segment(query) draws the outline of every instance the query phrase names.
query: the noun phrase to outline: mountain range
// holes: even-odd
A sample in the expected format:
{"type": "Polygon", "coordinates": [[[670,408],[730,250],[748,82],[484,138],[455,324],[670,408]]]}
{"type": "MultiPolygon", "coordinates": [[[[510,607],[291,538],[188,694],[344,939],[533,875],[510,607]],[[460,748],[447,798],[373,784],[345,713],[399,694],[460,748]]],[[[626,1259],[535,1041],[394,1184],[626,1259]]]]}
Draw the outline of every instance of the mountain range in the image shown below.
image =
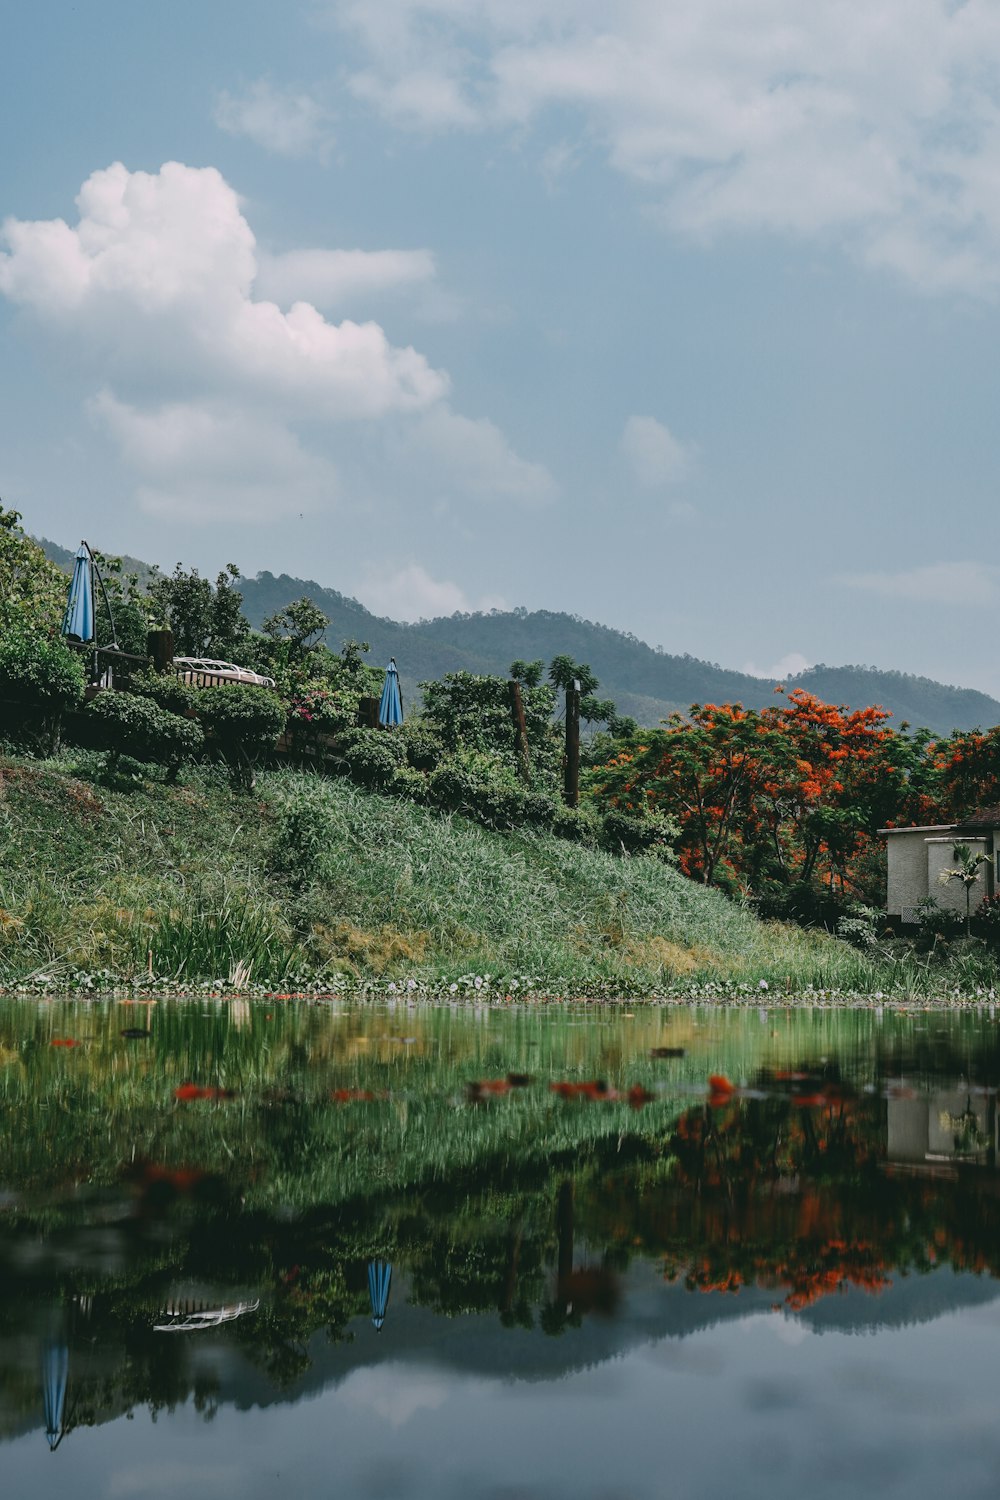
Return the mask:
{"type": "MultiPolygon", "coordinates": [[[[253,627],[294,600],[308,595],[330,619],[327,640],[336,650],[347,638],[367,642],[375,662],[396,658],[405,699],[413,703],[420,683],[457,671],[506,674],[513,659],[549,661],[559,653],[588,664],[600,680],[599,696],[613,698],[620,712],[652,727],[673,712],[683,712],[693,703],[737,701],[757,709],[774,702],[775,683],[687,655],[676,655],[651,646],[631,634],[566,613],[520,609],[463,614],[405,623],[374,615],[357,600],[313,581],[265,571],[240,581],[245,613],[253,627]]],[[[828,666],[821,663],[783,681],[786,689],[802,688],[826,701],[854,708],[880,705],[892,714],[895,725],[905,722],[940,733],[1000,724],[1000,701],[978,691],[939,683],[929,678],[863,665],[828,666]]],[[[48,556],[69,573],[75,553],[43,538],[39,541],[48,556]]],[[[123,557],[123,568],[147,578],[153,569],[139,559],[123,557]]]]}

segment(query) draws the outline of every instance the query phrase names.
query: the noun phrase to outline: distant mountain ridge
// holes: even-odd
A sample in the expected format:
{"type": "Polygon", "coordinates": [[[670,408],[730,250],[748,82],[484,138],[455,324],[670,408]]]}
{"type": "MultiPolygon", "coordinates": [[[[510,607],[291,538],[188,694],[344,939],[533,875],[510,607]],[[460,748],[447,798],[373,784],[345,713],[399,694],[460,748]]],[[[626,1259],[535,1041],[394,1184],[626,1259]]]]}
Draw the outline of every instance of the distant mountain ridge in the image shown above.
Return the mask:
{"type": "MultiPolygon", "coordinates": [[[[350,638],[369,642],[376,663],[396,657],[405,698],[413,703],[420,683],[456,671],[505,674],[512,660],[546,660],[563,652],[590,666],[600,680],[599,695],[613,698],[620,711],[651,727],[673,712],[684,712],[693,703],[736,701],[760,709],[774,701],[774,682],[685,655],[675,655],[656,649],[629,633],[565,613],[520,609],[453,615],[410,624],[376,616],[355,599],[310,580],[265,571],[240,581],[246,616],[257,629],[266,617],[307,594],[331,619],[327,637],[334,649],[350,638]]],[[[824,700],[858,709],[877,704],[891,712],[895,725],[904,722],[942,734],[1000,723],[1000,701],[976,690],[946,685],[924,677],[861,665],[829,666],[820,664],[785,680],[785,689],[802,688],[824,700]]],[[[74,553],[43,538],[39,543],[56,564],[70,571],[74,553]]],[[[136,559],[123,558],[125,569],[147,576],[150,567],[136,559]]]]}

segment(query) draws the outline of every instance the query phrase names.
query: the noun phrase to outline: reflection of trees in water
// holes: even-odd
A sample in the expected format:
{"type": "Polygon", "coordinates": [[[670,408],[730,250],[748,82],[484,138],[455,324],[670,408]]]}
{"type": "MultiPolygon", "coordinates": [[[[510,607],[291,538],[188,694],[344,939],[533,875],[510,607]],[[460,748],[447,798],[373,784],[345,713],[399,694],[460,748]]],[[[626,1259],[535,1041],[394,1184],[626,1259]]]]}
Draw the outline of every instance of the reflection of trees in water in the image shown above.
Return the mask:
{"type": "MultiPolygon", "coordinates": [[[[699,1291],[764,1286],[792,1309],[850,1285],[877,1290],[894,1271],[1000,1270],[1000,1219],[992,1174],[955,1164],[951,1180],[906,1175],[886,1162],[885,1076],[989,1082],[1000,1076],[1000,1046],[992,1028],[975,1016],[939,1030],[882,1033],[869,1017],[844,1028],[843,1062],[764,1071],[767,1045],[729,1019],[737,1077],[755,1077],[763,1097],[738,1097],[716,1108],[664,1100],[636,1113],[623,1103],[559,1101],[546,1088],[571,1051],[581,1075],[665,1091],[686,1062],[632,1061],[620,1024],[610,1039],[574,1023],[562,1053],[548,1033],[543,1057],[532,1028],[435,1050],[439,1033],[424,1018],[404,1022],[419,1037],[420,1055],[379,1033],[371,1062],[354,1031],[333,1044],[315,1018],[283,1020],[274,1034],[214,1017],[204,1024],[168,1011],[156,1067],[108,1034],[71,1057],[48,1049],[35,1011],[28,1043],[0,1076],[8,1111],[6,1179],[27,1194],[0,1219],[0,1339],[9,1344],[41,1325],[41,1309],[91,1296],[88,1330],[70,1338],[75,1426],[142,1403],[161,1411],[189,1399],[210,1416],[220,1391],[190,1356],[199,1333],[166,1340],[152,1326],[177,1285],[211,1285],[221,1296],[261,1295],[261,1308],[218,1334],[279,1388],[302,1380],[316,1334],[343,1341],[370,1312],[368,1266],[391,1260],[398,1287],[383,1337],[388,1344],[403,1298],[445,1316],[493,1315],[503,1326],[556,1334],[615,1308],[619,1279],[635,1256],[661,1262],[667,1275],[699,1291]],[[534,1086],[473,1109],[462,1104],[470,1078],[503,1075],[512,1068],[534,1077],[534,1086]],[[236,1091],[232,1101],[178,1107],[171,1089],[186,1078],[236,1091]],[[29,1196],[60,1182],[91,1185],[68,1196],[29,1196]],[[91,1250],[97,1228],[114,1252],[103,1265],[91,1250]],[[130,1159],[134,1140],[148,1142],[149,1162],[130,1159]],[[331,1102],[333,1086],[352,1102],[331,1102]]],[[[0,1361],[0,1380],[7,1412],[38,1405],[38,1364],[27,1377],[16,1361],[0,1361]]],[[[810,1058],[839,1033],[826,1017],[810,1058]]],[[[788,1034],[809,1041],[810,1030],[796,1018],[788,1034]]]]}

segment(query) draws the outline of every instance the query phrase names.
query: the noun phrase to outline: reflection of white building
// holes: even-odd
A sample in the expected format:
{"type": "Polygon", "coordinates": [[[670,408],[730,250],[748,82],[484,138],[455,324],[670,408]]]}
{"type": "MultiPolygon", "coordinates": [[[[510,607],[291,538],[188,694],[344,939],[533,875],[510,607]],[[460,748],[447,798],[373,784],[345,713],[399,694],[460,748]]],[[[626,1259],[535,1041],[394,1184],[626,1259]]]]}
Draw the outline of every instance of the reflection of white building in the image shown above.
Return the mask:
{"type": "Polygon", "coordinates": [[[955,879],[942,880],[942,876],[956,868],[954,853],[956,844],[967,846],[970,856],[985,854],[988,860],[977,871],[976,883],[972,889],[970,906],[973,913],[985,898],[1000,889],[1000,807],[982,809],[961,823],[879,830],[887,841],[888,877],[887,912],[905,924],[916,922],[915,908],[930,897],[943,909],[965,917],[966,894],[962,881],[955,879]]]}
{"type": "Polygon", "coordinates": [[[968,1162],[985,1165],[995,1160],[997,1141],[996,1095],[959,1086],[941,1088],[929,1093],[921,1093],[901,1079],[889,1084],[887,1157],[889,1162],[919,1164],[968,1162]]]}

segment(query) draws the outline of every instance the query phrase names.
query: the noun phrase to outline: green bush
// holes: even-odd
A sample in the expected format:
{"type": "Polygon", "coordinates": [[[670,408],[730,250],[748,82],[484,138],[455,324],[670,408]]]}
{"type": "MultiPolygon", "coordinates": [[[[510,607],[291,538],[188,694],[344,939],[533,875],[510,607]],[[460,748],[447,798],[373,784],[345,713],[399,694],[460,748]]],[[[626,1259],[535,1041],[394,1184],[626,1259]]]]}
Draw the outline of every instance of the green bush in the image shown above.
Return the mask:
{"type": "Polygon", "coordinates": [[[671,841],[678,833],[677,825],[669,818],[658,812],[642,812],[613,808],[605,813],[601,821],[601,845],[610,852],[630,854],[649,852],[672,863],[675,859],[671,841]]]}
{"type": "Polygon", "coordinates": [[[271,868],[287,877],[294,888],[300,890],[310,884],[315,877],[318,862],[331,837],[330,814],[320,784],[306,787],[299,787],[280,804],[270,862],[271,868]]]}
{"type": "Polygon", "coordinates": [[[406,766],[406,746],[401,736],[386,730],[368,728],[347,731],[338,742],[338,758],[343,769],[358,785],[379,790],[388,789],[396,774],[406,766]]]}
{"type": "Polygon", "coordinates": [[[427,804],[429,800],[428,781],[426,774],[407,765],[399,768],[395,771],[387,788],[393,795],[420,804],[427,804]]]}
{"type": "Polygon", "coordinates": [[[500,755],[461,747],[454,752],[445,756],[426,781],[428,801],[442,810],[460,813],[495,829],[510,829],[528,824],[544,826],[551,822],[555,805],[548,796],[526,789],[500,755]]]}
{"type": "Polygon", "coordinates": [[[121,692],[105,691],[92,701],[87,713],[98,725],[97,736],[100,746],[108,752],[108,770],[115,770],[122,755],[142,762],[160,764],[167,768],[167,781],[174,781],[182,765],[192,760],[202,748],[204,739],[201,727],[195,722],[172,713],[147,698],[121,692]]]}
{"type": "MultiPolygon", "coordinates": [[[[423,722],[439,737],[448,751],[474,750],[500,757],[513,773],[520,773],[520,755],[512,714],[507,678],[460,672],[448,674],[440,681],[421,684],[424,695],[423,722]]],[[[556,697],[550,685],[523,686],[521,694],[524,711],[532,779],[535,785],[548,784],[554,789],[558,776],[560,752],[559,736],[551,721],[556,697]]]]}
{"type": "Polygon", "coordinates": [[[437,767],[445,752],[444,744],[439,734],[432,728],[419,720],[406,722],[397,733],[405,745],[408,765],[414,770],[420,772],[431,772],[437,767]]]}
{"type": "Polygon", "coordinates": [[[61,639],[36,636],[15,629],[0,638],[0,698],[43,711],[61,711],[81,701],[84,692],[85,676],[81,658],[69,649],[61,639]]]}
{"type": "Polygon", "coordinates": [[[132,693],[151,700],[170,713],[184,715],[196,709],[198,691],[172,673],[147,672],[133,675],[128,689],[132,693]]]}
{"type": "Polygon", "coordinates": [[[234,684],[201,689],[196,695],[195,704],[207,736],[228,765],[233,785],[246,791],[254,785],[256,769],[272,751],[285,725],[286,717],[285,707],[279,697],[269,690],[255,685],[234,684]]]}
{"type": "Polygon", "coordinates": [[[600,821],[593,810],[588,806],[571,807],[564,805],[559,805],[554,808],[551,820],[551,830],[556,836],[591,847],[597,846],[601,828],[600,821]]]}

